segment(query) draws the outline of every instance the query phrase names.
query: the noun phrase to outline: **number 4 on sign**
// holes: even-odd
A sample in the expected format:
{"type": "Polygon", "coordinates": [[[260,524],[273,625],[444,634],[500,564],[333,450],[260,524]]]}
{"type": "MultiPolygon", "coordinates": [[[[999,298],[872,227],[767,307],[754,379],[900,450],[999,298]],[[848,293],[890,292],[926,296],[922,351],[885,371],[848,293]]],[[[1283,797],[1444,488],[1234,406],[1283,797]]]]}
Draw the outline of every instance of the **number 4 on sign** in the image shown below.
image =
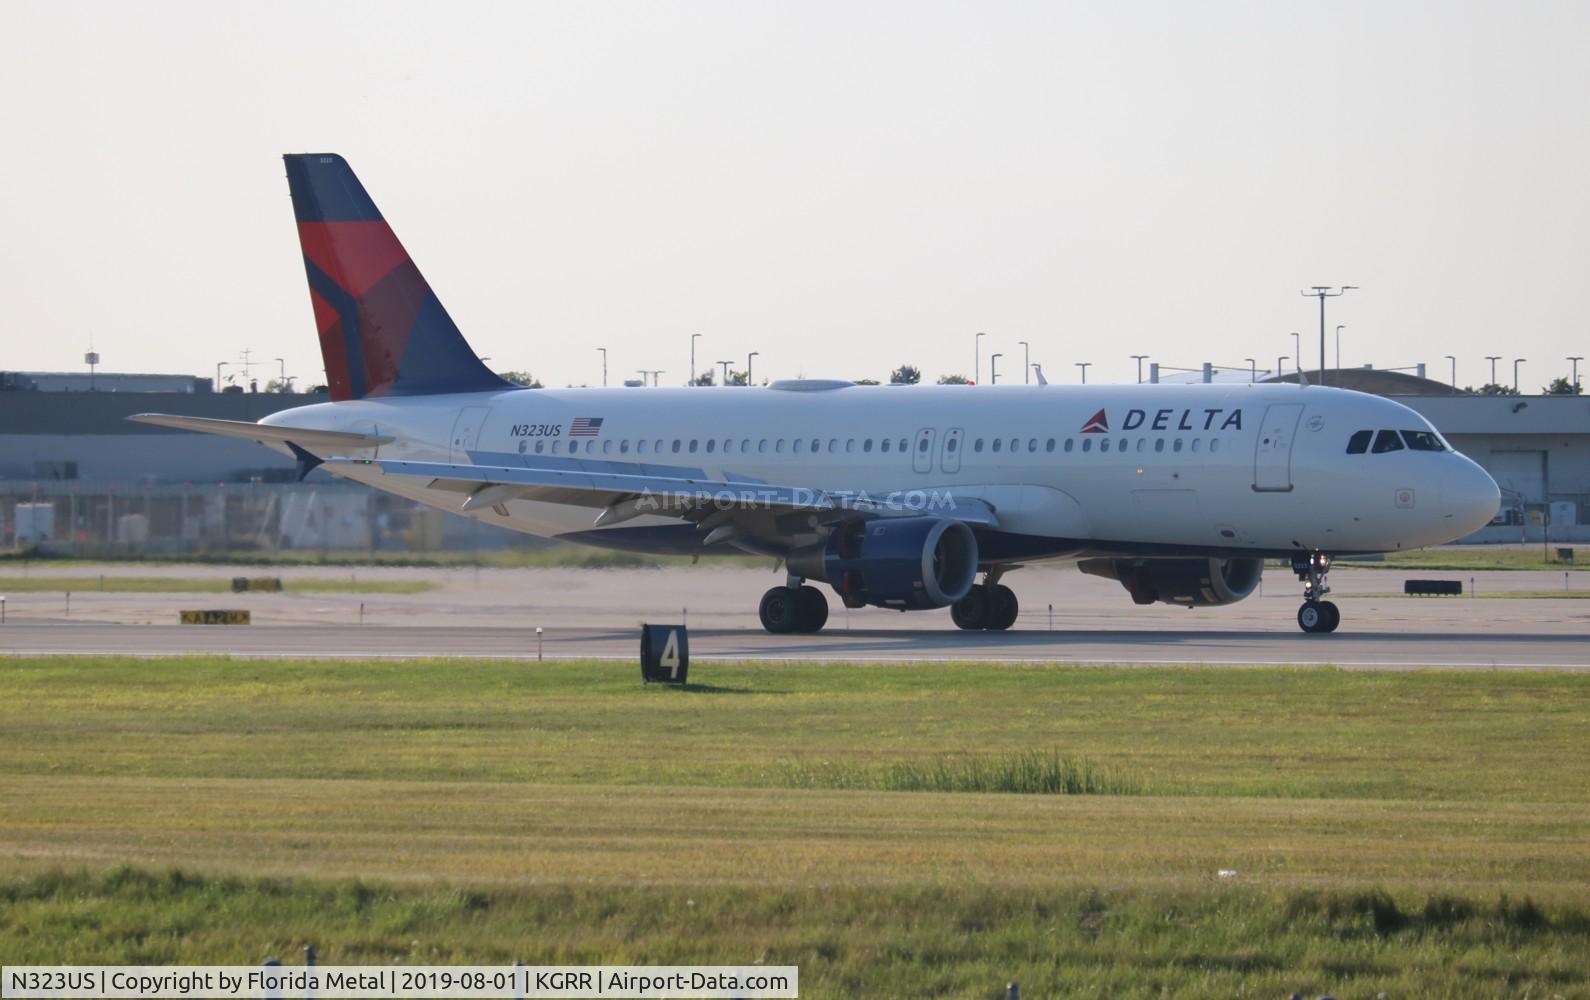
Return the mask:
{"type": "Polygon", "coordinates": [[[683,625],[647,625],[642,626],[641,647],[641,663],[643,680],[648,683],[683,684],[687,683],[689,660],[687,631],[683,625]]]}
{"type": "Polygon", "coordinates": [[[669,680],[673,681],[678,679],[680,662],[678,631],[669,629],[666,640],[658,664],[669,671],[669,680]]]}

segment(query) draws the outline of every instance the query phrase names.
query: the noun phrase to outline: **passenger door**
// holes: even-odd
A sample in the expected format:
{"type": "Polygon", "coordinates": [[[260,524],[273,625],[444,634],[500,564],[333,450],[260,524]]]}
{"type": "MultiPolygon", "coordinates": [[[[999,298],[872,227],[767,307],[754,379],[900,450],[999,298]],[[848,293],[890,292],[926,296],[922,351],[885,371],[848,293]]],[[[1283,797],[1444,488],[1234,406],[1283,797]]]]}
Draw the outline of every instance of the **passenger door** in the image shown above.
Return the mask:
{"type": "Polygon", "coordinates": [[[958,473],[960,466],[961,458],[960,454],[963,443],[963,432],[961,428],[951,428],[946,431],[943,440],[941,458],[941,465],[942,471],[948,474],[958,473]]]}
{"type": "Polygon", "coordinates": [[[1303,404],[1273,404],[1267,408],[1256,443],[1254,466],[1253,490],[1263,492],[1289,492],[1293,488],[1290,476],[1291,453],[1296,429],[1303,409],[1303,404]]]}
{"type": "Polygon", "coordinates": [[[454,424],[450,438],[449,449],[449,460],[455,463],[468,463],[470,459],[468,453],[475,446],[486,418],[490,411],[490,407],[464,407],[459,412],[454,424]]]}
{"type": "Polygon", "coordinates": [[[918,473],[928,473],[932,471],[934,456],[934,443],[936,435],[934,428],[924,428],[917,431],[913,445],[912,459],[913,469],[918,473]]]}

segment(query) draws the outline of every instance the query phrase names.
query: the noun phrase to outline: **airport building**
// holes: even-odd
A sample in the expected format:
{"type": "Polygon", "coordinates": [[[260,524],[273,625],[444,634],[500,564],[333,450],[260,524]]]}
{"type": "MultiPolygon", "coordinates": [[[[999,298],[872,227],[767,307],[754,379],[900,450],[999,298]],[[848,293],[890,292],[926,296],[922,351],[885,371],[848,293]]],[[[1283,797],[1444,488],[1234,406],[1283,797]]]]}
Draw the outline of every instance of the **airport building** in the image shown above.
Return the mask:
{"type": "MultiPolygon", "coordinates": [[[[156,552],[190,552],[208,549],[420,549],[497,547],[527,540],[485,523],[427,509],[315,471],[300,484],[293,460],[253,443],[130,423],[126,416],[154,412],[253,421],[283,409],[325,401],[325,395],[212,390],[210,379],[195,376],[0,372],[0,547],[40,544],[72,553],[116,549],[156,552]]],[[[1372,369],[1325,371],[1325,384],[1385,395],[1422,413],[1457,448],[1484,466],[1503,489],[1503,506],[1493,524],[1464,540],[1472,542],[1590,542],[1590,397],[1571,395],[1489,396],[1464,393],[1416,374],[1372,369]]],[[[1299,375],[1206,368],[1182,373],[1177,381],[1295,381],[1299,375]]],[[[1301,373],[1311,383],[1319,382],[1319,372],[1301,373]]]]}
{"type": "Polygon", "coordinates": [[[294,460],[253,442],[171,430],[127,421],[131,414],[157,412],[253,422],[279,410],[326,401],[326,394],[213,391],[210,378],[96,373],[91,390],[88,374],[0,372],[0,548],[38,547],[69,554],[117,551],[158,554],[251,550],[464,550],[526,543],[527,538],[478,521],[419,506],[316,471],[299,483],[294,460]]]}

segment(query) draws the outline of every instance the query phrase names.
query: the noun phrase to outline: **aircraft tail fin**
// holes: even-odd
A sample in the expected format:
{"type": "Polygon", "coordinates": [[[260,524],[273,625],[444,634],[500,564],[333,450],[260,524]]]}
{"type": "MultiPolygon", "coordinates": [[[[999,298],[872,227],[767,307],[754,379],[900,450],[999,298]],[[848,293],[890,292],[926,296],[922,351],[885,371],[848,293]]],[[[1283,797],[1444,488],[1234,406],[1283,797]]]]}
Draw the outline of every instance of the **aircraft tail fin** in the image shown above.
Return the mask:
{"type": "Polygon", "coordinates": [[[345,160],[336,154],[289,154],[284,159],[331,399],[344,400],[387,395],[412,395],[499,390],[513,387],[489,370],[470,347],[345,160]]]}

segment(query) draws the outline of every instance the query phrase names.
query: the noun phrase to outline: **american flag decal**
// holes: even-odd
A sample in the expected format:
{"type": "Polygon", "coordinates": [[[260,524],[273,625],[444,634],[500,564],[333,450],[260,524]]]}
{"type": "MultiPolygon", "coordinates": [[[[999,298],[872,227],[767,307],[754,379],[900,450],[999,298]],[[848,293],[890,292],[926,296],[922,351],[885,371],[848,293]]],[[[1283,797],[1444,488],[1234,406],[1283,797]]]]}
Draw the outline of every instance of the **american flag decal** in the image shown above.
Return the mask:
{"type": "Polygon", "coordinates": [[[577,417],[572,420],[569,433],[571,437],[598,437],[604,418],[577,417]]]}

